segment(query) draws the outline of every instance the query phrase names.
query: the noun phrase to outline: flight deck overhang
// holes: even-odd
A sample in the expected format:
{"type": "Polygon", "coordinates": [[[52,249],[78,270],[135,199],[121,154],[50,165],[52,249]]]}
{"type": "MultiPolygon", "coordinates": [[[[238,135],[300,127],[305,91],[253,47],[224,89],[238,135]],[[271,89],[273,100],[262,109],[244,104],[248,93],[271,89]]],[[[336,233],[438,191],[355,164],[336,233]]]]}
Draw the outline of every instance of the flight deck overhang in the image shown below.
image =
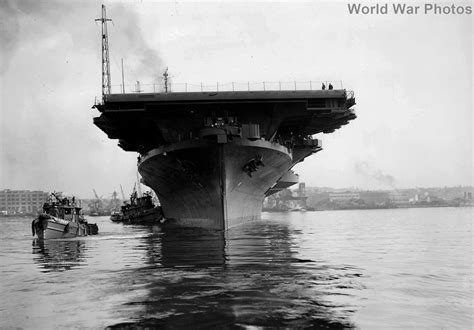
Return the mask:
{"type": "Polygon", "coordinates": [[[233,92],[229,91],[215,92],[181,92],[159,93],[137,93],[115,94],[105,95],[105,102],[112,102],[149,101],[168,102],[198,102],[202,101],[206,102],[221,101],[239,101],[250,102],[260,100],[264,101],[279,100],[309,99],[312,98],[346,98],[347,90],[296,90],[294,91],[239,91],[233,92]]]}
{"type": "Polygon", "coordinates": [[[101,116],[94,118],[94,123],[112,139],[119,139],[119,145],[126,151],[137,151],[140,145],[148,145],[154,147],[179,141],[185,136],[194,137],[207,119],[226,117],[239,124],[253,123],[259,125],[262,139],[271,140],[280,135],[301,135],[305,136],[321,133],[330,133],[357,117],[351,108],[356,103],[352,93],[345,90],[296,90],[294,91],[244,91],[230,92],[144,93],[112,94],[105,95],[103,103],[94,106],[101,112],[101,116]]]}
{"type": "Polygon", "coordinates": [[[96,106],[99,111],[143,111],[144,107],[137,105],[150,104],[162,105],[199,104],[209,104],[274,103],[299,102],[305,104],[308,110],[340,109],[349,108],[354,104],[348,104],[348,101],[353,100],[352,93],[345,90],[319,90],[315,91],[311,90],[305,91],[298,90],[296,91],[258,91],[218,92],[191,92],[183,93],[179,92],[167,93],[139,93],[113,94],[105,95],[103,104],[96,106]],[[139,107],[133,107],[134,104],[139,107]]]}

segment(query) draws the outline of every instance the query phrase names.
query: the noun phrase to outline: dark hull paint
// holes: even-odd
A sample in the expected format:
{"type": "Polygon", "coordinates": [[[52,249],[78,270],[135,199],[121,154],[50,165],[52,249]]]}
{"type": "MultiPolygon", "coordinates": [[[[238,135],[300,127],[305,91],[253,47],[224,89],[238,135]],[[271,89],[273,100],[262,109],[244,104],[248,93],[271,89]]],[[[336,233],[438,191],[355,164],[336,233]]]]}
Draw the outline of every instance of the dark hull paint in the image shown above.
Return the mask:
{"type": "Polygon", "coordinates": [[[177,143],[164,148],[154,149],[144,156],[139,164],[139,171],[143,178],[145,184],[151,187],[159,198],[165,218],[170,222],[178,226],[214,229],[227,229],[242,223],[260,219],[263,199],[266,191],[276,183],[280,177],[292,167],[292,157],[285,147],[262,140],[252,141],[245,139],[235,139],[226,143],[219,144],[214,141],[206,141],[200,140],[177,143]],[[262,155],[265,166],[260,167],[250,176],[243,170],[244,164],[258,155],[262,155]]]}
{"type": "Polygon", "coordinates": [[[116,222],[120,222],[128,224],[158,224],[162,218],[161,207],[154,207],[154,208],[142,210],[138,210],[133,214],[124,215],[120,214],[115,216],[111,216],[111,221],[116,222]]]}

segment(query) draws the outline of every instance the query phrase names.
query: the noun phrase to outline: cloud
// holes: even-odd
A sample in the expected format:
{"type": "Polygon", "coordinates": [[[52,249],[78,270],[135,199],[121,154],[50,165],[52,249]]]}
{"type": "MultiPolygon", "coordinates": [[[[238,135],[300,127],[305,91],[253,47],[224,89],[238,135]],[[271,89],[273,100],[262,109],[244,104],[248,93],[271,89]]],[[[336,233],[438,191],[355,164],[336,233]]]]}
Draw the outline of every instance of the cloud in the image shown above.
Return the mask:
{"type": "MultiPolygon", "coordinates": [[[[16,50],[24,44],[39,38],[35,31],[28,31],[22,34],[22,21],[26,18],[33,20],[39,30],[43,29],[48,30],[48,36],[65,30],[69,32],[74,40],[76,45],[82,47],[91,45],[91,35],[83,32],[89,31],[93,26],[92,21],[100,16],[101,8],[99,3],[74,2],[70,3],[53,0],[47,1],[14,1],[8,0],[0,2],[0,47],[2,55],[0,59],[0,73],[4,73],[8,68],[9,63],[16,50]]],[[[141,20],[135,7],[122,4],[110,4],[107,8],[107,16],[113,19],[113,24],[108,23],[109,43],[111,62],[113,56],[119,56],[124,58],[132,79],[146,79],[155,80],[161,77],[164,67],[162,59],[157,50],[152,47],[146,42],[145,38],[148,33],[153,33],[157,31],[143,31],[140,24],[141,20]]],[[[93,37],[97,37],[97,52],[100,53],[100,28],[97,28],[97,32],[93,37]]],[[[119,79],[115,79],[116,84],[119,79]]]]}
{"type": "Polygon", "coordinates": [[[18,43],[19,24],[18,17],[18,10],[12,1],[2,1],[0,4],[0,54],[1,52],[0,61],[0,74],[4,73],[8,66],[9,60],[13,55],[18,43]]]}
{"type": "MultiPolygon", "coordinates": [[[[101,16],[101,4],[97,2],[62,2],[54,0],[38,1],[0,1],[0,76],[1,80],[0,119],[0,188],[23,189],[51,189],[72,191],[76,194],[91,195],[91,186],[100,191],[106,191],[119,182],[128,188],[135,179],[135,156],[122,150],[92,123],[91,107],[95,95],[100,95],[101,26],[93,20],[101,16]],[[121,174],[108,176],[104,173],[110,168],[121,174]]],[[[136,6],[126,6],[122,4],[109,4],[106,15],[114,20],[114,25],[109,23],[109,43],[112,68],[113,56],[125,59],[129,79],[144,79],[161,76],[163,65],[158,52],[145,41],[146,35],[136,6]]],[[[120,77],[115,66],[112,70],[112,84],[119,84],[120,77]]]]}

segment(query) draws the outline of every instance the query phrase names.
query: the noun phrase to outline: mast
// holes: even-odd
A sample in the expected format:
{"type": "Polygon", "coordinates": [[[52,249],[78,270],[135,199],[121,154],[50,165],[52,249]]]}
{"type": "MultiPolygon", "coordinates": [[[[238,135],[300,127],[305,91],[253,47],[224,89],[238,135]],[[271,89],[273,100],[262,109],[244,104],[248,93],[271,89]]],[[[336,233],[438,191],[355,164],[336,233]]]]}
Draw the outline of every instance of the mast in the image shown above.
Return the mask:
{"type": "Polygon", "coordinates": [[[96,21],[100,21],[102,25],[102,97],[105,101],[105,95],[111,93],[111,87],[110,66],[109,53],[108,40],[107,25],[107,21],[113,21],[110,19],[106,18],[106,10],[105,5],[102,5],[102,17],[94,20],[96,21]]]}
{"type": "Polygon", "coordinates": [[[138,171],[137,170],[136,176],[137,174],[137,185],[138,197],[142,197],[141,188],[140,184],[141,184],[138,171]]]}
{"type": "Polygon", "coordinates": [[[165,93],[168,93],[168,67],[167,67],[163,74],[164,80],[164,85],[165,93]]]}
{"type": "Polygon", "coordinates": [[[120,188],[123,201],[125,201],[126,200],[123,190],[122,186],[120,183],[120,188]]]}
{"type": "Polygon", "coordinates": [[[123,61],[123,57],[121,60],[122,76],[122,93],[125,94],[124,76],[123,61]]]}

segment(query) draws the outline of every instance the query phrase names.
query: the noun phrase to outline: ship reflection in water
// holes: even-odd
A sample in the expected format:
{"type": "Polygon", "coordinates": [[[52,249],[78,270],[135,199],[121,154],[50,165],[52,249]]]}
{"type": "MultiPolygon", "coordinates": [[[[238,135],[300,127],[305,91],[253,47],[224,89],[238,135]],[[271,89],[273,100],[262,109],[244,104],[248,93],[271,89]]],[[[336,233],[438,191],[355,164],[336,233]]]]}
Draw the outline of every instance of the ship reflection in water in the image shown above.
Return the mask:
{"type": "MultiPolygon", "coordinates": [[[[108,233],[91,238],[67,240],[33,240],[33,259],[43,273],[68,271],[67,295],[83,296],[89,304],[109,315],[106,327],[136,326],[181,328],[191,325],[199,328],[248,325],[269,326],[310,327],[314,326],[351,327],[350,318],[355,308],[339,301],[348,289],[359,289],[363,286],[358,281],[361,271],[350,266],[330,265],[321,260],[311,260],[298,257],[297,241],[302,231],[289,229],[285,223],[259,222],[228,232],[191,229],[163,230],[159,227],[126,226],[108,223],[109,229],[119,229],[124,232],[108,233]],[[104,303],[97,306],[97,301],[106,299],[104,303]]],[[[55,295],[65,289],[63,281],[59,281],[52,291],[55,295]]],[[[76,309],[72,303],[70,308],[65,307],[64,315],[72,314],[76,309]]],[[[83,326],[92,326],[98,324],[90,323],[83,326]]]]}
{"type": "Polygon", "coordinates": [[[116,287],[124,287],[134,278],[136,287],[146,287],[147,295],[132,299],[124,304],[131,311],[130,320],[108,326],[112,327],[134,326],[183,328],[190,325],[202,328],[241,325],[307,327],[318,326],[351,327],[350,318],[354,307],[337,302],[343,293],[341,289],[361,289],[357,279],[361,274],[360,270],[347,266],[331,266],[320,260],[301,259],[297,257],[293,237],[299,235],[299,231],[292,231],[282,224],[260,223],[255,226],[247,226],[241,230],[228,233],[190,230],[159,233],[143,238],[142,246],[146,255],[146,266],[123,273],[114,279],[116,287]]]}
{"type": "Polygon", "coordinates": [[[28,222],[21,218],[5,218],[0,236],[0,328],[104,328],[109,327],[230,328],[252,326],[304,327],[419,328],[472,328],[472,210],[467,208],[422,209],[360,210],[337,212],[310,212],[266,213],[264,220],[238,227],[225,233],[206,231],[163,231],[158,228],[113,223],[106,217],[95,218],[101,230],[99,235],[71,239],[40,242],[31,239],[28,222]]]}
{"type": "MultiPolygon", "coordinates": [[[[33,240],[34,261],[40,268],[41,272],[68,272],[68,295],[83,295],[93,316],[99,310],[107,315],[100,323],[107,327],[162,327],[181,328],[191,325],[199,328],[255,325],[268,326],[309,327],[315,326],[352,327],[350,319],[355,307],[340,302],[345,290],[362,288],[358,280],[361,270],[345,265],[329,265],[323,261],[298,258],[296,239],[302,233],[297,230],[291,230],[284,223],[258,222],[227,233],[195,229],[166,230],[156,227],[125,226],[117,224],[111,225],[125,232],[102,234],[96,237],[79,240],[53,240],[47,241],[33,240]]],[[[72,303],[70,308],[64,307],[63,316],[71,317],[76,308],[72,303]]],[[[63,289],[61,283],[56,283],[55,294],[63,289]]],[[[86,326],[97,326],[94,322],[84,324],[83,320],[79,324],[86,326]]],[[[69,324],[56,319],[62,325],[69,324]]]]}
{"type": "Polygon", "coordinates": [[[85,263],[85,258],[84,254],[85,246],[85,242],[78,240],[49,240],[33,239],[33,253],[35,256],[34,260],[41,266],[43,272],[60,272],[70,270],[80,265],[85,263]]]}

